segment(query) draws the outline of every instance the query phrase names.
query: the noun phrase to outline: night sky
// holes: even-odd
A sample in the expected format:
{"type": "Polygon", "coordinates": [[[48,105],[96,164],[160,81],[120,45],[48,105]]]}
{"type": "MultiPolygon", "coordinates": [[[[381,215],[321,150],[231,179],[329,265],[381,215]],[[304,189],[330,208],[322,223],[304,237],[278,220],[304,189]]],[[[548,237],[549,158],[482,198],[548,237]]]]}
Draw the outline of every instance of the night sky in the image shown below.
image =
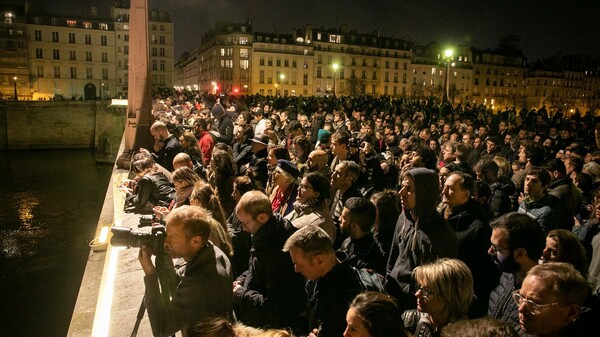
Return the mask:
{"type": "MultiPolygon", "coordinates": [[[[469,45],[483,49],[496,47],[501,36],[512,34],[521,35],[521,48],[530,62],[540,58],[550,57],[560,50],[564,54],[583,54],[600,58],[600,0],[476,0],[451,1],[447,0],[370,0],[211,0],[148,0],[150,7],[157,7],[170,13],[175,26],[175,60],[184,52],[198,44],[202,35],[218,21],[230,21],[241,22],[252,19],[256,32],[277,32],[290,34],[292,29],[311,24],[316,28],[333,28],[346,23],[349,29],[364,33],[370,33],[378,30],[382,36],[406,37],[422,45],[434,41],[444,45],[469,45]]],[[[101,15],[109,15],[110,0],[30,0],[32,6],[40,6],[53,11],[59,10],[65,13],[87,13],[90,6],[97,6],[101,15]]]]}

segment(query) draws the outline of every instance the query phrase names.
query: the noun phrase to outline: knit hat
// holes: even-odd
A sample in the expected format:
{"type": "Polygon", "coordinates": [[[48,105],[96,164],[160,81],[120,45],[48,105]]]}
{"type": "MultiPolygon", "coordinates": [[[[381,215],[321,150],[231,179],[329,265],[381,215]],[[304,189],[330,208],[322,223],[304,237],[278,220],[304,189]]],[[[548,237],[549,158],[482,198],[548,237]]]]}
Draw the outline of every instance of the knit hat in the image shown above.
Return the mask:
{"type": "Polygon", "coordinates": [[[293,177],[297,179],[300,175],[300,172],[295,165],[291,162],[287,160],[282,159],[278,159],[277,166],[289,174],[293,177]]]}
{"type": "Polygon", "coordinates": [[[331,136],[331,132],[327,130],[323,129],[321,129],[318,131],[317,138],[320,143],[322,143],[327,144],[329,141],[331,136]]]}

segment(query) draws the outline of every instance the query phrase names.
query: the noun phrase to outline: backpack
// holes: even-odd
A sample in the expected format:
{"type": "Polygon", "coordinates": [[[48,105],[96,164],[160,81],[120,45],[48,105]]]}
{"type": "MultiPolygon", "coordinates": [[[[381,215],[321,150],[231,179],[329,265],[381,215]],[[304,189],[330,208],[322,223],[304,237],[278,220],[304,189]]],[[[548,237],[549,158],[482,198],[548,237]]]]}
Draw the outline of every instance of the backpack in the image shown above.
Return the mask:
{"type": "Polygon", "coordinates": [[[353,267],[353,270],[362,287],[364,291],[373,291],[381,293],[385,293],[384,287],[383,282],[384,284],[384,277],[378,273],[371,269],[363,268],[358,269],[358,268],[353,267]]]}

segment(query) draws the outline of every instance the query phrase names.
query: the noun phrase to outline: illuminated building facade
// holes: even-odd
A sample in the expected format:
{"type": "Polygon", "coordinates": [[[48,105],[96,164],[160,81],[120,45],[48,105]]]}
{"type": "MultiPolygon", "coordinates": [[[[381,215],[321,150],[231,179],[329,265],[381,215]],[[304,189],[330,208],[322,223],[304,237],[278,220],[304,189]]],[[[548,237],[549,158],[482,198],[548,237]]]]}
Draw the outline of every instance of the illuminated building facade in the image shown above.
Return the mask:
{"type": "Polygon", "coordinates": [[[587,57],[571,55],[564,56],[558,54],[550,58],[537,61],[530,65],[527,75],[527,106],[540,107],[544,105],[550,109],[560,108],[569,115],[577,110],[583,112],[600,108],[600,63],[587,57]]]}
{"type": "Polygon", "coordinates": [[[30,67],[32,94],[33,99],[43,98],[62,97],[69,99],[93,99],[114,90],[116,74],[115,67],[115,34],[114,23],[108,18],[98,18],[93,8],[91,14],[85,17],[76,17],[48,14],[29,14],[28,19],[27,31],[29,43],[30,67]]]}
{"type": "MultiPolygon", "coordinates": [[[[164,11],[156,9],[151,9],[148,17],[149,23],[149,41],[150,47],[149,54],[149,62],[152,86],[160,86],[173,87],[174,44],[174,29],[173,24],[168,13],[164,11]]],[[[116,38],[116,97],[126,97],[128,89],[129,41],[129,9],[127,5],[121,2],[116,2],[111,8],[111,18],[114,22],[116,38]]]]}
{"type": "Polygon", "coordinates": [[[16,96],[20,99],[30,97],[28,58],[28,51],[26,29],[25,13],[22,7],[18,6],[0,5],[0,12],[1,17],[0,26],[0,99],[14,99],[16,90],[16,96]]]}
{"type": "Polygon", "coordinates": [[[179,89],[198,90],[205,92],[216,92],[220,91],[232,93],[249,93],[251,82],[251,69],[253,35],[251,22],[241,24],[237,23],[219,22],[214,29],[206,33],[202,38],[202,42],[190,51],[183,54],[175,64],[176,74],[174,86],[179,89]]]}

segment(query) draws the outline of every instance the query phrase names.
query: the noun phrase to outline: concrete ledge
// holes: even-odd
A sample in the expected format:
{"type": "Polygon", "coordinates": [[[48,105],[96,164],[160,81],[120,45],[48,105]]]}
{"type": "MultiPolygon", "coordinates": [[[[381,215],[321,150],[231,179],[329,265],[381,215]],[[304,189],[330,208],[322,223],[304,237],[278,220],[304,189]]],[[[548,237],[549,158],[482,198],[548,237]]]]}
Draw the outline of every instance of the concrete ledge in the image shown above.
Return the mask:
{"type": "MultiPolygon", "coordinates": [[[[138,255],[138,248],[129,249],[117,248],[107,245],[105,250],[91,249],[67,335],[68,337],[110,336],[121,337],[130,335],[135,323],[144,292],[143,273],[137,259],[138,255]]],[[[103,227],[112,225],[125,226],[137,229],[139,222],[139,215],[123,213],[124,198],[117,188],[122,179],[127,178],[129,172],[125,170],[120,170],[115,167],[107,191],[96,231],[96,238],[100,235],[103,227]]],[[[149,322],[145,316],[138,330],[138,336],[152,336],[149,322]]],[[[124,148],[122,140],[120,152],[124,148]]]]}

